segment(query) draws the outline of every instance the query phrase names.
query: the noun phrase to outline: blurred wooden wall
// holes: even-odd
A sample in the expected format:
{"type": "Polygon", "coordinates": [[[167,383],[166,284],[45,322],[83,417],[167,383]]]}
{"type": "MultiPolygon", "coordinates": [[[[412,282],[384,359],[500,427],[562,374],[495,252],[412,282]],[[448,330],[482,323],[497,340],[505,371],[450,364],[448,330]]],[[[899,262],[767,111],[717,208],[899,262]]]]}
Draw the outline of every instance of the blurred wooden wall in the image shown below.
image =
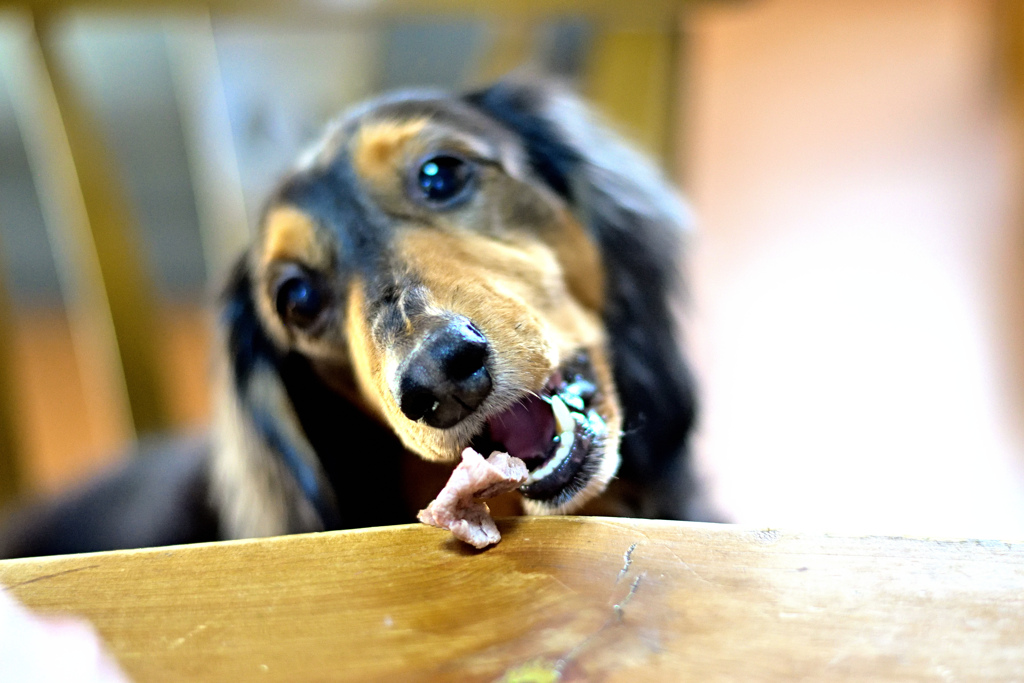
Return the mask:
{"type": "MultiPolygon", "coordinates": [[[[145,259],[136,213],[111,149],[109,133],[75,80],[75,69],[61,43],[62,22],[78,10],[88,12],[105,3],[82,0],[67,4],[35,0],[2,15],[7,30],[0,38],[0,69],[11,96],[60,278],[64,307],[0,308],[0,504],[14,493],[56,492],[119,457],[138,435],[203,428],[209,417],[210,313],[202,304],[172,303],[160,294],[145,259]]],[[[440,5],[420,0],[389,0],[378,5],[328,8],[312,3],[284,5],[270,0],[242,4],[226,1],[174,3],[157,1],[137,4],[139,16],[167,16],[169,51],[199,217],[208,276],[216,284],[249,232],[246,203],[258,206],[262,198],[243,198],[223,100],[197,91],[205,77],[219,78],[213,23],[219,21],[288,26],[289,31],[380,22],[489,19],[487,49],[466,67],[469,83],[482,83],[522,65],[536,64],[539,48],[550,38],[552,21],[585,22],[592,35],[580,85],[617,126],[658,158],[673,160],[681,13],[686,0],[649,0],[632,8],[612,0],[458,1],[440,5]]]]}

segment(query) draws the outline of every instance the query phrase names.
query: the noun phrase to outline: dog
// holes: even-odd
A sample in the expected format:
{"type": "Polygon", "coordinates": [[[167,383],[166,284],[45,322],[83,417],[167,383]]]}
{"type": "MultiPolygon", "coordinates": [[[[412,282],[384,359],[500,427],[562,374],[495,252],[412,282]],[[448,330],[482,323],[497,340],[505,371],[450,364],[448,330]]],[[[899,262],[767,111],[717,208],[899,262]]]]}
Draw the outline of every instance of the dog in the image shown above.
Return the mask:
{"type": "Polygon", "coordinates": [[[388,95],[357,107],[336,121],[280,184],[266,205],[257,235],[234,269],[221,299],[215,424],[210,435],[188,443],[145,448],[122,467],[58,501],[10,515],[0,545],[4,557],[161,545],[406,523],[440,489],[463,448],[506,451],[527,463],[532,475],[512,505],[532,515],[577,513],[673,519],[698,518],[687,446],[696,415],[693,384],[671,314],[681,286],[677,261],[690,220],[684,206],[655,167],[612,134],[573,95],[548,83],[509,80],[461,95],[421,92],[388,95]]]}

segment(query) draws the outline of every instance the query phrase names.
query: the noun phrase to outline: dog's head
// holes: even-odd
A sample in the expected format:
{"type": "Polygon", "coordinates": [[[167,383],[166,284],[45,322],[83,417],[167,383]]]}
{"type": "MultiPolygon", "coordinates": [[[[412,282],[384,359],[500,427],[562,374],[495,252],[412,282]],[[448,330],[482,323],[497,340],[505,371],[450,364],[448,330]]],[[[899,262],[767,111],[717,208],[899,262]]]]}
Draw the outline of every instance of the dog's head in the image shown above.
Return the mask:
{"type": "MultiPolygon", "coordinates": [[[[355,471],[337,462],[375,458],[375,444],[364,440],[363,425],[371,418],[398,437],[406,449],[431,461],[456,462],[464,447],[508,452],[526,461],[532,476],[521,489],[527,513],[572,512],[603,491],[619,469],[624,413],[657,442],[689,428],[689,394],[666,306],[682,213],[658,175],[594,124],[575,100],[544,86],[508,83],[468,95],[408,94],[376,100],[344,116],[303,159],[268,202],[257,238],[237,269],[228,293],[226,345],[230,360],[221,409],[218,483],[234,512],[236,534],[269,533],[336,525],[338,480],[355,471]],[[278,486],[276,512],[253,513],[254,501],[278,486]],[[674,412],[678,426],[651,426],[665,410],[674,412]],[[239,471],[246,470],[248,493],[239,491],[239,471]],[[270,526],[244,521],[254,515],[268,518],[270,526]],[[334,429],[334,445],[325,447],[323,435],[334,429]]],[[[658,456],[638,452],[633,468],[656,468],[658,456]]]]}

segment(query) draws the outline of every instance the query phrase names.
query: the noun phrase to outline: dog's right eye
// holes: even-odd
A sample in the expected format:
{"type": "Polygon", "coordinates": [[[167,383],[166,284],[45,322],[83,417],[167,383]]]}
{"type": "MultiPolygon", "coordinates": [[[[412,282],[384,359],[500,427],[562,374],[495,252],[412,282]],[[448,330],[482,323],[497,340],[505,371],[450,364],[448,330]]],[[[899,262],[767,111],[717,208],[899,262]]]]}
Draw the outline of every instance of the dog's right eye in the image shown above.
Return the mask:
{"type": "Polygon", "coordinates": [[[433,206],[442,207],[451,206],[466,197],[474,177],[474,168],[469,162],[456,156],[442,154],[425,159],[418,168],[415,180],[415,191],[422,200],[433,206]]]}
{"type": "Polygon", "coordinates": [[[319,317],[325,306],[325,298],[311,276],[303,271],[292,274],[281,280],[277,287],[275,301],[277,313],[285,323],[300,328],[307,328],[313,325],[319,317]]]}

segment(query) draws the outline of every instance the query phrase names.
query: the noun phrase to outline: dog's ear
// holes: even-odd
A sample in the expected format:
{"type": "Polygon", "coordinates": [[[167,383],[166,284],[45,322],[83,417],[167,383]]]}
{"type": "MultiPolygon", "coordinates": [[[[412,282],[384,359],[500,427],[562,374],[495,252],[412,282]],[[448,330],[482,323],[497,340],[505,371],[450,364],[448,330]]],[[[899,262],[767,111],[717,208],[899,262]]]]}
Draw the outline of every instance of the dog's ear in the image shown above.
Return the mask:
{"type": "Polygon", "coordinates": [[[243,257],[235,267],[223,295],[218,343],[224,355],[217,360],[216,413],[211,482],[213,499],[221,514],[224,534],[231,538],[262,536],[320,530],[337,527],[337,510],[333,492],[322,466],[303,428],[290,395],[287,381],[288,357],[276,348],[262,326],[253,297],[253,288],[247,259],[243,257]]]}
{"type": "Polygon", "coordinates": [[[679,264],[683,236],[690,223],[688,212],[666,180],[646,159],[623,144],[574,96],[549,84],[511,80],[465,96],[469,103],[513,131],[523,141],[533,173],[572,206],[600,248],[607,291],[603,316],[609,335],[615,379],[625,413],[620,479],[643,492],[634,504],[639,515],[661,517],[688,517],[686,498],[691,486],[688,477],[687,440],[695,419],[695,404],[692,380],[677,337],[672,308],[679,295],[679,264]]]}
{"type": "Polygon", "coordinates": [[[404,450],[396,436],[347,397],[326,384],[308,359],[299,352],[280,349],[266,331],[254,298],[256,291],[247,258],[240,259],[223,294],[218,345],[223,353],[218,367],[216,417],[211,486],[215,506],[219,510],[225,535],[234,538],[413,522],[414,518],[403,497],[401,461],[404,450]]]}

